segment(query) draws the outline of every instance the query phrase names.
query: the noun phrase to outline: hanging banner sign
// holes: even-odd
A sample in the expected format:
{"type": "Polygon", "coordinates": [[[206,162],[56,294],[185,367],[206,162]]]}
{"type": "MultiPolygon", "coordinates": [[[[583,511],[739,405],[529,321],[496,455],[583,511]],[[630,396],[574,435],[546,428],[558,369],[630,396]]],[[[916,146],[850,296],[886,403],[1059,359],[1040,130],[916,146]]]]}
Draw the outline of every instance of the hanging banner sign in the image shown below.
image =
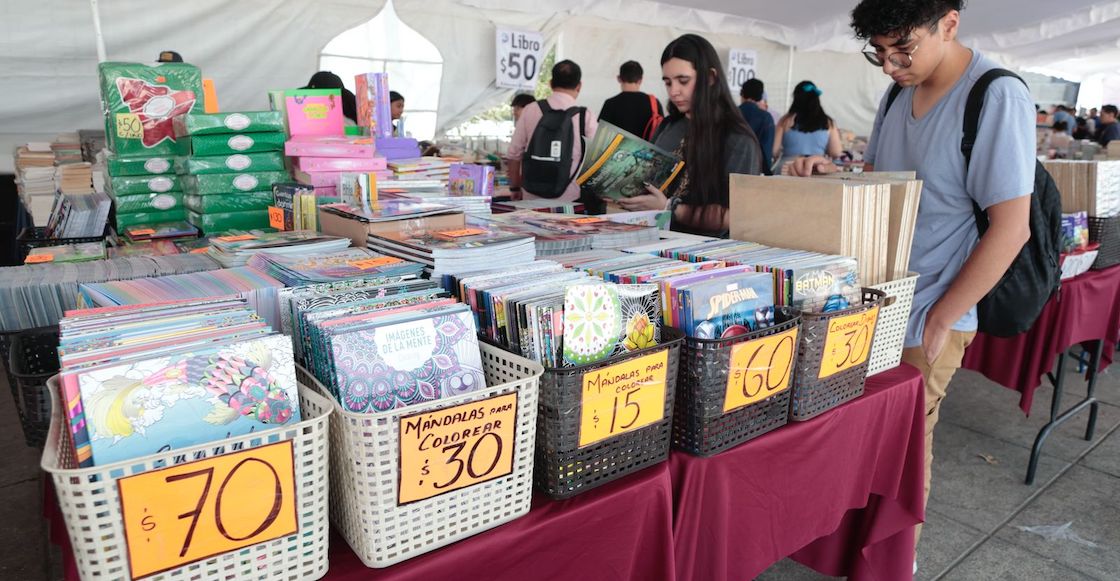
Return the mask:
{"type": "Polygon", "coordinates": [[[734,97],[739,94],[742,84],[748,80],[756,77],[758,58],[758,54],[756,50],[744,49],[733,49],[729,50],[728,65],[726,72],[730,89],[734,97]]]}
{"type": "Polygon", "coordinates": [[[536,88],[540,67],[545,55],[543,37],[540,33],[499,28],[496,32],[496,85],[501,88],[531,91],[536,88]]]}

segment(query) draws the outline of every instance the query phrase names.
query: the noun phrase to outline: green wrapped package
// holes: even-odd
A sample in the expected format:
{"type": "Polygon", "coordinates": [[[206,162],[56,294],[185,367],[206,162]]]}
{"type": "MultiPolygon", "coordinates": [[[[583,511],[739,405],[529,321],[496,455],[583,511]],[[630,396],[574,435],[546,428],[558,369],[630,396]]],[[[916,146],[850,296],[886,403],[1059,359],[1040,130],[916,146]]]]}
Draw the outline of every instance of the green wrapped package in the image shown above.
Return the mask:
{"type": "Polygon", "coordinates": [[[224,194],[234,192],[246,192],[270,189],[273,183],[290,180],[287,172],[276,172],[236,173],[193,175],[187,175],[181,176],[183,191],[189,194],[202,195],[224,194]]]}
{"type": "Polygon", "coordinates": [[[188,216],[188,211],[182,206],[168,210],[153,212],[127,213],[122,213],[118,212],[116,215],[116,230],[121,233],[128,227],[132,226],[166,222],[171,222],[185,220],[188,216]]]}
{"type": "Polygon", "coordinates": [[[176,173],[198,175],[237,172],[252,172],[285,171],[284,156],[279,152],[263,152],[265,153],[237,154],[225,156],[183,157],[176,158],[175,165],[176,173]]]}
{"type": "Polygon", "coordinates": [[[274,201],[272,191],[241,192],[225,194],[203,195],[187,194],[184,198],[184,204],[187,209],[194,212],[204,214],[235,212],[262,210],[267,211],[268,207],[272,205],[274,201]]]}
{"type": "Polygon", "coordinates": [[[212,233],[223,232],[230,230],[249,230],[269,227],[269,216],[267,210],[250,211],[210,214],[201,214],[191,211],[187,211],[187,220],[208,235],[212,233]]]}
{"type": "Polygon", "coordinates": [[[206,135],[273,132],[283,132],[284,128],[281,113],[277,111],[252,111],[248,112],[217,113],[215,114],[193,113],[175,119],[174,125],[177,137],[206,135]]]}
{"type": "Polygon", "coordinates": [[[109,178],[109,194],[116,197],[136,194],[161,193],[183,190],[180,178],[174,175],[161,175],[157,176],[123,176],[109,178]]]}
{"type": "Polygon", "coordinates": [[[275,132],[269,133],[207,135],[188,137],[192,156],[214,156],[275,151],[282,151],[287,138],[284,133],[275,132]]]}
{"type": "Polygon", "coordinates": [[[114,155],[109,155],[106,160],[107,169],[110,176],[114,177],[127,176],[150,176],[175,173],[176,169],[171,157],[158,156],[150,157],[118,157],[114,155]]]}
{"type": "Polygon", "coordinates": [[[177,140],[174,133],[173,118],[203,109],[202,75],[197,67],[183,63],[166,63],[156,66],[135,63],[105,62],[98,65],[100,93],[105,123],[107,147],[113,153],[121,157],[154,156],[172,156],[184,154],[185,140],[177,140]]]}
{"type": "Polygon", "coordinates": [[[147,193],[118,196],[114,198],[115,209],[118,214],[151,213],[160,212],[183,207],[184,198],[182,192],[169,192],[167,193],[147,193]]]}

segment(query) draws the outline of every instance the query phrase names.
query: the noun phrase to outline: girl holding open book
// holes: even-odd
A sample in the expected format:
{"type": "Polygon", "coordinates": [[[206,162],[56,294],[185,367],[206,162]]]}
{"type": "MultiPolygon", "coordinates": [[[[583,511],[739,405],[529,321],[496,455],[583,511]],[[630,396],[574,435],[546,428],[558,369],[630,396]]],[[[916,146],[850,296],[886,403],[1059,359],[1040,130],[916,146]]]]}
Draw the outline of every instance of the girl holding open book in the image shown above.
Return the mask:
{"type": "Polygon", "coordinates": [[[632,211],[669,209],[672,213],[672,230],[725,238],[729,229],[729,175],[733,173],[758,175],[762,173],[763,158],[758,140],[739,112],[730,92],[722,64],[714,47],[702,37],[687,33],[671,42],[664,50],[661,59],[663,78],[670,102],[668,118],[661,125],[653,139],[655,145],[675,153],[685,161],[684,170],[665,192],[647,184],[645,194],[618,200],[619,206],[632,211]]]}

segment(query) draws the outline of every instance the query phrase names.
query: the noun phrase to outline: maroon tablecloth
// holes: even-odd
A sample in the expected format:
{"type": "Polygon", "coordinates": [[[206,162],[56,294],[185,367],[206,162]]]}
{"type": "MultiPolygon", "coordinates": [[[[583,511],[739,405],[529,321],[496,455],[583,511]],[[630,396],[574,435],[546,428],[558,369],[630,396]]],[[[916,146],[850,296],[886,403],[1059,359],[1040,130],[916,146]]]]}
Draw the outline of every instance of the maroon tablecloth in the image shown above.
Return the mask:
{"type": "Polygon", "coordinates": [[[965,354],[962,367],[979,372],[995,382],[1021,393],[1020,406],[1026,414],[1030,413],[1034,392],[1039,386],[1045,373],[1053,371],[1057,355],[1077,344],[1089,341],[1101,340],[1105,341],[1100,369],[1104,369],[1111,363],[1120,330],[1120,265],[1103,271],[1093,271],[1063,282],[1060,290],[1047,304],[1029,332],[1010,338],[997,338],[980,333],[965,354]]]}
{"type": "Polygon", "coordinates": [[[825,574],[867,580],[895,581],[910,578],[913,555],[913,526],[924,519],[923,495],[924,407],[921,375],[907,364],[869,379],[863,397],[810,421],[793,424],[711,458],[699,458],[676,452],[669,461],[674,490],[674,540],[678,580],[743,581],[754,578],[771,564],[792,554],[794,559],[825,574]]]}

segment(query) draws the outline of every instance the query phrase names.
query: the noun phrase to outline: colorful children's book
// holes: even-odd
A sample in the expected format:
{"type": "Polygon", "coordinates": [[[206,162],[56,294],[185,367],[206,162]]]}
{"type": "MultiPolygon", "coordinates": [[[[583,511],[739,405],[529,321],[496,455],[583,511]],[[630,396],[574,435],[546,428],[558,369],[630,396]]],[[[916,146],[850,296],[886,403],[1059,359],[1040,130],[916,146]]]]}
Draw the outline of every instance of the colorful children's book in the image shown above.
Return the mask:
{"type": "Polygon", "coordinates": [[[565,364],[569,366],[585,365],[606,359],[618,354],[635,351],[658,344],[660,340],[661,325],[659,292],[656,285],[617,285],[596,284],[571,286],[566,291],[564,303],[563,355],[565,364]]]}
{"type": "Polygon", "coordinates": [[[388,78],[387,73],[364,73],[355,76],[357,109],[359,126],[369,130],[371,138],[391,138],[393,129],[390,108],[388,78]]]}
{"type": "Polygon", "coordinates": [[[711,339],[736,336],[772,326],[774,322],[773,276],[765,273],[732,274],[686,285],[679,289],[682,314],[682,328],[689,336],[704,339],[711,339]]]}
{"type": "Polygon", "coordinates": [[[449,191],[452,195],[467,196],[492,196],[494,187],[494,167],[486,165],[466,164],[452,164],[450,168],[449,191]]]}
{"type": "Polygon", "coordinates": [[[341,93],[340,89],[299,89],[286,91],[285,96],[289,136],[294,137],[305,135],[333,135],[340,136],[344,134],[344,119],[342,107],[341,93]]]}

